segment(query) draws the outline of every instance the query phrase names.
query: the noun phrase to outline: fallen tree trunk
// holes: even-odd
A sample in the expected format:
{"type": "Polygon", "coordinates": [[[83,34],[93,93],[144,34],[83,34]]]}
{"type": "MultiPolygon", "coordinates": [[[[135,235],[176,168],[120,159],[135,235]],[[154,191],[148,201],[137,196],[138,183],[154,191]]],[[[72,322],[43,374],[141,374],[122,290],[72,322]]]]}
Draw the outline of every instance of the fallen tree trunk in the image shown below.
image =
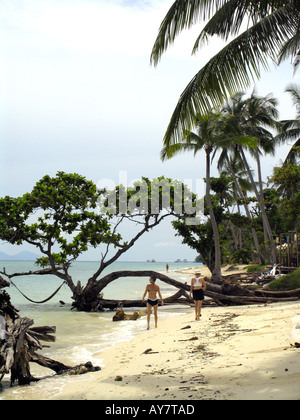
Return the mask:
{"type": "Polygon", "coordinates": [[[111,273],[102,278],[98,283],[98,292],[100,292],[109,284],[113,281],[122,277],[149,277],[153,276],[162,281],[168,284],[173,286],[178,289],[182,289],[188,291],[190,290],[190,286],[181,282],[171,278],[161,273],[149,270],[137,271],[133,271],[126,270],[122,271],[119,271],[111,273]]]}
{"type": "Polygon", "coordinates": [[[261,303],[283,302],[284,301],[296,301],[300,299],[297,297],[277,297],[261,296],[261,297],[253,295],[243,296],[234,296],[216,293],[214,292],[206,292],[206,295],[212,299],[226,305],[235,305],[233,304],[242,305],[247,305],[261,303]]]}
{"type": "MultiPolygon", "coordinates": [[[[266,303],[286,301],[294,301],[299,299],[300,295],[297,291],[285,292],[283,293],[275,292],[253,291],[240,286],[237,284],[230,284],[229,282],[225,282],[221,285],[216,284],[206,281],[207,287],[205,295],[217,303],[223,305],[247,305],[261,303],[266,303]]],[[[102,291],[108,284],[117,279],[123,277],[149,277],[154,276],[158,279],[186,293],[190,291],[190,285],[181,282],[161,273],[153,271],[146,270],[144,271],[121,271],[111,273],[101,279],[98,283],[98,292],[102,291]]],[[[123,305],[123,307],[138,307],[145,306],[141,300],[112,300],[98,299],[96,306],[100,309],[116,309],[118,306],[123,305]]],[[[186,299],[180,299],[174,296],[170,303],[187,303],[188,299],[187,294],[185,294],[186,299]]]]}
{"type": "MultiPolygon", "coordinates": [[[[138,307],[145,307],[147,303],[140,300],[109,300],[101,299],[100,304],[102,308],[113,310],[117,309],[119,307],[127,308],[138,307]]],[[[176,294],[166,298],[164,298],[164,304],[170,305],[173,304],[190,304],[192,303],[189,299],[188,295],[185,290],[180,289],[176,294]]]]}
{"type": "Polygon", "coordinates": [[[263,289],[261,290],[254,291],[257,296],[267,297],[282,298],[284,298],[296,297],[300,298],[300,289],[296,289],[288,291],[272,291],[263,289]]]}
{"type": "MultiPolygon", "coordinates": [[[[206,291],[204,294],[219,305],[248,305],[262,303],[267,303],[287,301],[297,301],[299,297],[287,297],[283,298],[277,297],[272,297],[264,296],[266,297],[250,296],[236,296],[226,295],[218,293],[206,291]]],[[[109,300],[101,299],[100,304],[103,309],[115,310],[119,307],[129,308],[138,307],[145,307],[145,302],[142,302],[142,300],[109,300]]],[[[172,302],[168,302],[168,298],[164,300],[164,303],[171,304],[192,304],[193,302],[187,298],[185,299],[180,299],[172,300],[172,302]]],[[[205,306],[205,300],[204,303],[205,306]]]]}

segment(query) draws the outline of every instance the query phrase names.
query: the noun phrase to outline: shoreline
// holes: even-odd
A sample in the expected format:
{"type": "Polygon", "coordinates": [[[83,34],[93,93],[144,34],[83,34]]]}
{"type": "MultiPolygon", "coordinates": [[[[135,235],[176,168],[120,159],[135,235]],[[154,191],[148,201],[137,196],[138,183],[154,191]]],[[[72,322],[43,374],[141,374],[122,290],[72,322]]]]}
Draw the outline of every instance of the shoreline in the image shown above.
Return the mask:
{"type": "Polygon", "coordinates": [[[295,322],[300,323],[300,303],[292,302],[266,305],[255,305],[239,307],[229,307],[203,308],[201,321],[194,321],[194,308],[188,308],[186,315],[179,315],[158,323],[158,328],[147,331],[141,333],[129,341],[123,342],[99,353],[104,365],[101,371],[85,375],[66,383],[58,393],[49,398],[56,400],[183,400],[249,400],[253,399],[270,400],[300,400],[300,366],[299,349],[291,346],[296,340],[293,331],[299,334],[299,329],[295,330],[295,322]]]}
{"type": "MultiPolygon", "coordinates": [[[[186,281],[187,281],[189,285],[192,277],[193,277],[196,270],[200,270],[201,276],[205,277],[208,279],[210,279],[212,275],[209,269],[206,265],[202,265],[197,266],[188,268],[174,269],[170,270],[168,274],[171,276],[171,274],[179,275],[183,275],[186,281]]],[[[242,264],[238,265],[228,265],[224,266],[221,270],[224,277],[237,274],[241,274],[242,277],[242,275],[247,273],[247,269],[249,265],[245,264],[242,264]]]]}

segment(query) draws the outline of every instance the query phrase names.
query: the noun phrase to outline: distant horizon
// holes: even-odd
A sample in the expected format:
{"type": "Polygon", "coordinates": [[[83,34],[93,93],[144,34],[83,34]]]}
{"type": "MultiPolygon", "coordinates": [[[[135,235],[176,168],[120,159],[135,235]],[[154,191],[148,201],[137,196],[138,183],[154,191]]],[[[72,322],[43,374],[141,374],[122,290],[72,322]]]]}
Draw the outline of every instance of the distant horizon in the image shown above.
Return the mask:
{"type": "MultiPolygon", "coordinates": [[[[4,252],[0,251],[0,261],[23,261],[34,262],[36,257],[37,258],[39,257],[39,255],[32,253],[34,252],[26,251],[22,251],[16,254],[12,255],[8,254],[4,252]],[[18,259],[16,258],[21,256],[19,255],[28,255],[32,256],[32,259],[18,259]],[[5,257],[7,257],[10,259],[5,259],[5,257]]],[[[158,260],[154,259],[150,261],[144,260],[123,260],[121,259],[114,262],[125,262],[132,263],[141,262],[146,263],[144,262],[153,263],[177,263],[175,264],[182,263],[194,263],[203,264],[203,262],[198,262],[194,260],[182,259],[175,260],[158,260]]],[[[99,262],[99,260],[77,260],[73,262],[99,262]]]]}

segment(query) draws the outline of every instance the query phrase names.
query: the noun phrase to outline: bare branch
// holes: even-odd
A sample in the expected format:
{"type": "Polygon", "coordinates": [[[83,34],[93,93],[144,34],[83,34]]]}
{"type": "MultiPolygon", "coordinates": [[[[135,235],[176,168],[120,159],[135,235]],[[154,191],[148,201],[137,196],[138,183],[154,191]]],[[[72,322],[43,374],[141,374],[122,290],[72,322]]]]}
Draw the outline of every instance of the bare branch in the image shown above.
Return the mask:
{"type": "Polygon", "coordinates": [[[24,272],[9,274],[4,270],[5,271],[0,271],[0,274],[5,276],[9,278],[24,276],[35,275],[55,275],[62,274],[58,272],[58,270],[62,270],[65,268],[62,266],[58,266],[60,267],[55,267],[54,271],[52,268],[48,268],[40,270],[24,272]]]}

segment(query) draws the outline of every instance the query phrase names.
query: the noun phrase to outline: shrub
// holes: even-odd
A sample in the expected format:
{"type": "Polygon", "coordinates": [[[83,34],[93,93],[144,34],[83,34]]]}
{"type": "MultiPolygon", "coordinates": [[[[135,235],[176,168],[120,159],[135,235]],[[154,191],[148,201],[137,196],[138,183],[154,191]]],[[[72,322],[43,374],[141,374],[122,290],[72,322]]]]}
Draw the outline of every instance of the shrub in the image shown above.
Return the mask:
{"type": "Polygon", "coordinates": [[[233,253],[233,262],[236,264],[246,264],[250,262],[252,257],[252,255],[251,251],[245,248],[241,248],[243,249],[238,250],[233,253]]]}
{"type": "Polygon", "coordinates": [[[300,288],[300,269],[298,269],[293,272],[276,279],[269,283],[267,288],[270,290],[275,291],[287,291],[296,289],[300,288]]]}
{"type": "Polygon", "coordinates": [[[251,265],[247,268],[247,272],[250,273],[257,271],[261,271],[265,270],[266,266],[267,265],[251,265]]]}

